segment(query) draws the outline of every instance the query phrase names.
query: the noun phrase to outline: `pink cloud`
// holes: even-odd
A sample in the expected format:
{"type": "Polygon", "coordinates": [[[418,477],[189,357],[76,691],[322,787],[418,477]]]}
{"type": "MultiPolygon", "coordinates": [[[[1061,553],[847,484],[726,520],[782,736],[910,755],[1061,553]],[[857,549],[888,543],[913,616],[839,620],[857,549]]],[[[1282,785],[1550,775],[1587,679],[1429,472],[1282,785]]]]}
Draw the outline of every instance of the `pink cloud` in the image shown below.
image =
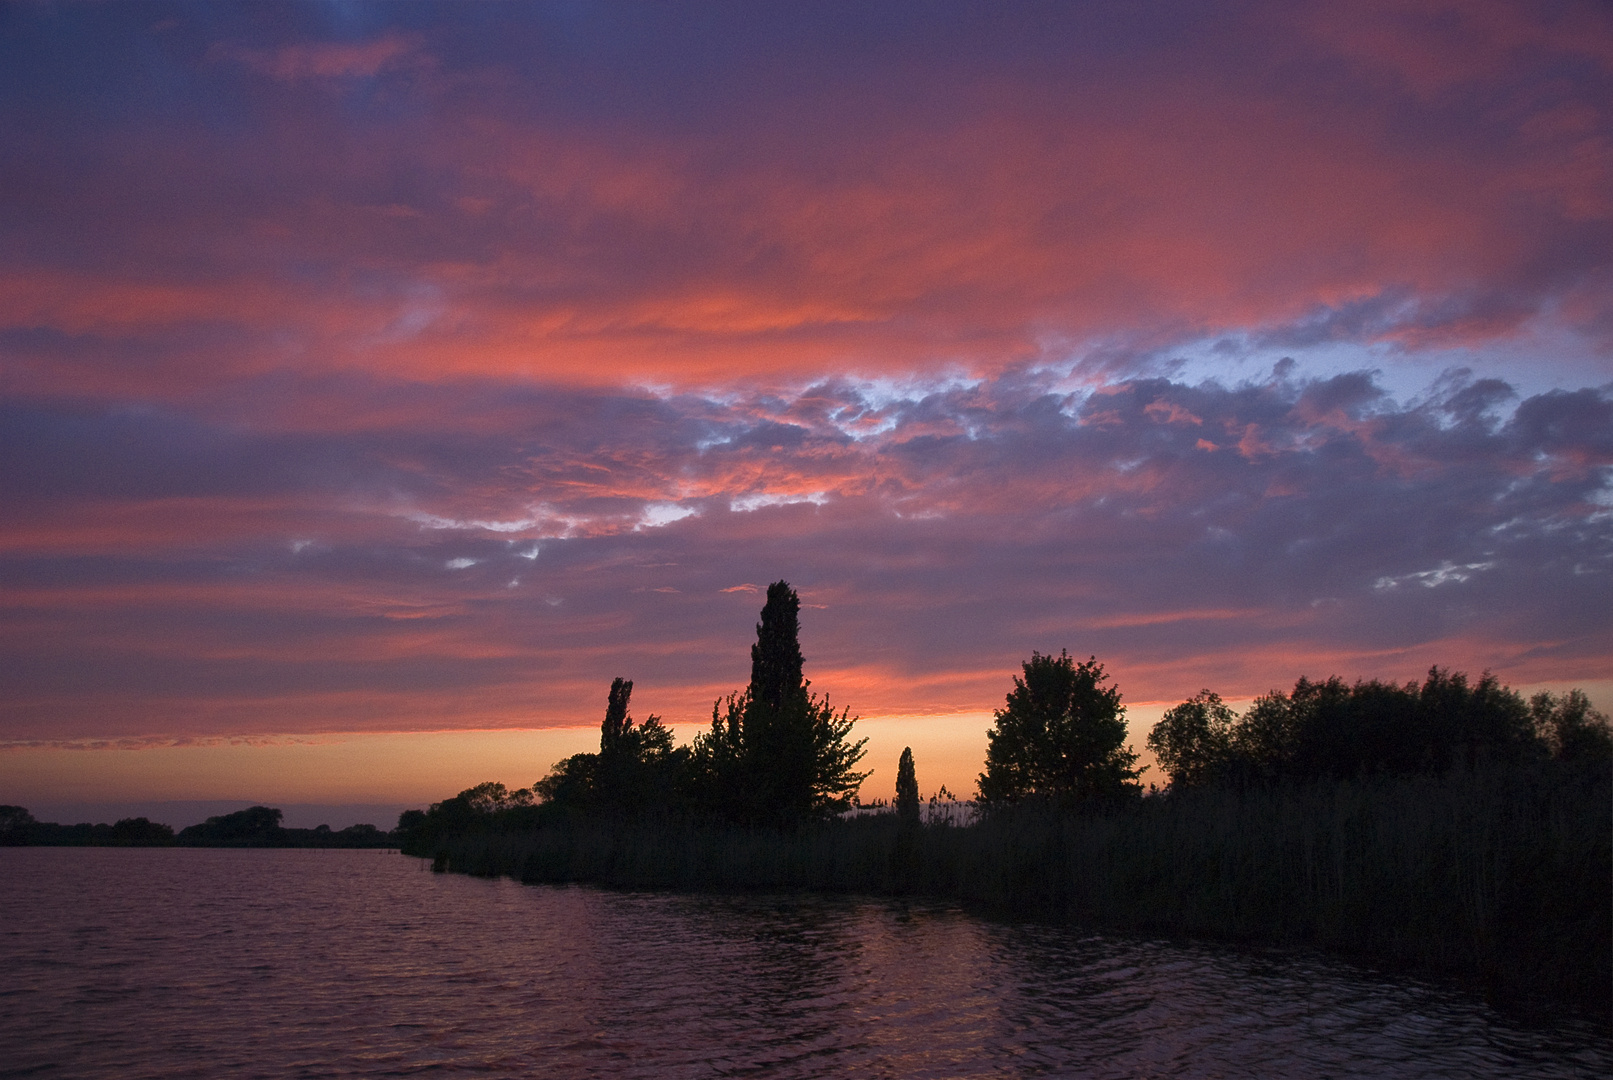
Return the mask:
{"type": "Polygon", "coordinates": [[[1607,661],[1605,480],[1613,461],[1613,405],[1601,391],[1536,395],[1506,414],[1481,411],[1500,389],[1453,379],[1411,406],[1388,402],[1363,378],[1221,386],[1134,379],[1086,397],[1011,378],[882,400],[889,428],[855,439],[836,420],[863,392],[824,384],[791,400],[763,394],[728,399],[438,385],[396,392],[389,426],[348,431],[217,429],[171,418],[19,413],[7,421],[28,466],[10,469],[0,533],[0,571],[28,574],[0,605],[0,648],[13,675],[0,729],[16,737],[127,735],[152,722],[168,734],[437,727],[448,721],[494,727],[587,722],[612,675],[634,676],[674,722],[695,722],[716,692],[743,681],[757,582],[786,577],[814,612],[807,646],[813,678],[859,710],[888,713],[989,708],[1022,654],[1066,646],[1105,658],[1130,696],[1159,701],[1210,684],[1229,694],[1256,694],[1301,672],[1411,677],[1420,663],[1492,668],[1517,682],[1588,677],[1607,661]],[[1260,431],[1259,454],[1202,449],[1201,430],[1260,431]],[[414,422],[463,408],[500,422],[466,430],[414,422]],[[496,392],[506,407],[475,408],[496,392]],[[782,497],[745,503],[759,489],[782,497]]]}
{"type": "Polygon", "coordinates": [[[293,82],[314,79],[372,78],[383,71],[428,61],[421,53],[422,43],[417,36],[389,33],[370,41],[356,43],[312,42],[284,46],[273,49],[257,49],[225,44],[216,45],[210,53],[216,58],[233,60],[278,81],[293,82]]]}
{"type": "Polygon", "coordinates": [[[1571,347],[1598,373],[1613,334],[1613,158],[1608,109],[1613,34],[1600,7],[1482,3],[1111,11],[1072,4],[977,35],[922,12],[893,44],[848,14],[847,37],[691,38],[553,34],[542,8],[515,8],[495,38],[454,5],[374,17],[401,27],[342,44],[314,9],[164,31],[154,52],[107,7],[102,66],[84,70],[78,9],[32,11],[0,53],[20,73],[5,104],[0,328],[0,739],[592,723],[611,676],[635,677],[646,705],[682,723],[744,680],[758,584],[787,577],[808,601],[808,672],[859,711],[989,709],[1031,648],[1100,654],[1132,697],[1261,692],[1300,673],[1407,677],[1434,661],[1526,679],[1577,678],[1607,667],[1609,408],[1605,387],[1540,392],[1571,347]],[[1430,371],[1416,389],[1396,385],[1401,364],[1430,371]]]}

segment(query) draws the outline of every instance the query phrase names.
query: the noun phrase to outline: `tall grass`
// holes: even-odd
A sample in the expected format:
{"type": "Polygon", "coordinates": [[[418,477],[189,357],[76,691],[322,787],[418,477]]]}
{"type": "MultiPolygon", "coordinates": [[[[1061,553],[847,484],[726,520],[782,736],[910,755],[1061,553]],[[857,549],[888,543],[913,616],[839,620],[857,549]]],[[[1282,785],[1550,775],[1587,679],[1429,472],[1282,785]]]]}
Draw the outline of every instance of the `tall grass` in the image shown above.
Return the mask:
{"type": "Polygon", "coordinates": [[[528,831],[468,830],[443,839],[434,852],[437,868],[537,882],[591,882],[621,887],[721,891],[795,889],[946,897],[1001,912],[1173,934],[1309,944],[1408,966],[1480,979],[1502,993],[1606,1005],[1613,996],[1613,784],[1606,766],[1557,766],[1252,791],[1204,790],[1085,813],[1002,812],[970,826],[903,826],[894,815],[865,816],[787,833],[739,830],[694,823],[614,823],[581,819],[528,831]]]}

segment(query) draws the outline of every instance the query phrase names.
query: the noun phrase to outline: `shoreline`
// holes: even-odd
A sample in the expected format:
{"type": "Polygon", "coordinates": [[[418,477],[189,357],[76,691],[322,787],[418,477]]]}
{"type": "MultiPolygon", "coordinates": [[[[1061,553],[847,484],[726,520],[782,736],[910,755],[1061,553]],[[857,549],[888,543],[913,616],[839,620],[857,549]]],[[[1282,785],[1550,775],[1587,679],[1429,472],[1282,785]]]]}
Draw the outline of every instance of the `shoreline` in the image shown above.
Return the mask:
{"type": "Polygon", "coordinates": [[[547,884],[582,883],[619,888],[721,893],[800,891],[952,901],[991,915],[1226,942],[1315,948],[1361,962],[1458,979],[1498,999],[1542,1004],[1561,1002],[1605,1015],[1613,999],[1613,901],[1610,895],[1610,778],[1605,769],[1550,768],[1247,792],[1201,792],[1087,814],[997,813],[972,826],[904,826],[892,815],[872,815],[781,832],[682,822],[636,822],[559,818],[533,827],[500,829],[495,820],[442,836],[405,835],[401,849],[440,870],[547,884]]]}

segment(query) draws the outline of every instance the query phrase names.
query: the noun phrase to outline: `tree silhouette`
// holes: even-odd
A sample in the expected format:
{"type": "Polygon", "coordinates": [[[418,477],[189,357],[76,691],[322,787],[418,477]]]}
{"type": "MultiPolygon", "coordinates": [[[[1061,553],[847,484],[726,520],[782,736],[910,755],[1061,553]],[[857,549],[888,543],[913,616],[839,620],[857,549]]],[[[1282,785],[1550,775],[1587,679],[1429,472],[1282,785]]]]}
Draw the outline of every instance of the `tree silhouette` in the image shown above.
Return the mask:
{"type": "Polygon", "coordinates": [[[610,754],[619,747],[632,724],[628,714],[628,705],[633,685],[631,681],[616,677],[609,691],[606,715],[601,727],[601,755],[610,754]]]}
{"type": "Polygon", "coordinates": [[[1385,775],[1438,775],[1456,767],[1472,769],[1537,762],[1551,755],[1563,759],[1613,757],[1613,733],[1581,692],[1572,690],[1561,700],[1546,692],[1526,702],[1487,671],[1472,683],[1465,674],[1432,667],[1422,682],[1392,683],[1375,680],[1347,684],[1336,675],[1320,682],[1301,677],[1290,692],[1274,691],[1262,695],[1240,719],[1209,690],[1169,710],[1147,739],[1177,789],[1221,782],[1239,786],[1385,775]]]}
{"type": "Polygon", "coordinates": [[[751,648],[752,667],[749,687],[752,707],[761,712],[779,713],[807,696],[803,657],[799,645],[799,598],[783,580],[770,584],[756,630],[758,640],[751,648]]]}
{"type": "Polygon", "coordinates": [[[756,630],[758,639],[751,649],[751,676],[742,724],[748,779],[757,817],[781,822],[801,819],[811,814],[814,763],[812,719],[798,640],[800,599],[783,580],[770,585],[756,630]]]}
{"type": "Polygon", "coordinates": [[[1207,689],[1187,701],[1167,711],[1148,736],[1147,744],[1168,776],[1173,789],[1196,787],[1224,778],[1229,770],[1237,714],[1224,704],[1218,695],[1207,689]]]}
{"type": "Polygon", "coordinates": [[[745,691],[715,702],[711,729],[695,739],[691,769],[694,803],[712,813],[749,824],[790,825],[845,809],[867,773],[855,771],[867,740],[849,742],[855,721],[810,692],[799,644],[799,598],[785,580],[770,584],[752,648],[752,678],[745,691]]]}
{"type": "Polygon", "coordinates": [[[898,817],[904,824],[908,823],[917,824],[920,815],[919,796],[914,760],[911,749],[905,747],[899,759],[896,777],[895,796],[895,807],[898,817]]]}
{"type": "Polygon", "coordinates": [[[284,813],[275,807],[255,806],[229,814],[210,817],[203,823],[187,827],[180,832],[176,839],[181,844],[205,846],[243,846],[256,847],[277,846],[282,838],[281,821],[284,813]]]}
{"type": "Polygon", "coordinates": [[[0,805],[0,845],[13,846],[25,845],[36,822],[30,812],[24,807],[13,805],[0,805]]]}
{"type": "Polygon", "coordinates": [[[1118,688],[1102,686],[1107,677],[1095,657],[1077,665],[1066,651],[1057,658],[1035,653],[1023,666],[1023,677],[1016,676],[1004,708],[994,712],[995,726],[988,734],[987,770],[977,778],[978,801],[988,811],[1027,800],[1069,806],[1100,798],[1112,798],[1140,793],[1135,764],[1138,755],[1125,746],[1126,726],[1118,688]]]}
{"type": "Polygon", "coordinates": [[[1606,761],[1613,757],[1613,731],[1608,717],[1592,707],[1588,697],[1582,690],[1572,689],[1560,698],[1547,691],[1539,692],[1530,699],[1530,713],[1538,738],[1548,753],[1557,760],[1579,760],[1606,761]]]}
{"type": "Polygon", "coordinates": [[[674,749],[672,734],[654,714],[636,726],[628,712],[633,683],[617,676],[609,689],[598,754],[580,753],[557,764],[552,772],[534,785],[533,791],[545,804],[596,813],[638,815],[654,808],[671,809],[678,785],[677,774],[688,754],[674,749]]]}

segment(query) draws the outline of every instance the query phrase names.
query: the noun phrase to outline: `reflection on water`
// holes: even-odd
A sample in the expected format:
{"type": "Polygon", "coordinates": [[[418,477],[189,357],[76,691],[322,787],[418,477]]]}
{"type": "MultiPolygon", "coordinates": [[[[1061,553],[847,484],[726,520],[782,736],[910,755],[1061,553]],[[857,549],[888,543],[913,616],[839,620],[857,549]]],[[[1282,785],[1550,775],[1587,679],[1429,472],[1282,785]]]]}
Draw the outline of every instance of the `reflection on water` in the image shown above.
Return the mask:
{"type": "Polygon", "coordinates": [[[1106,937],[1060,927],[994,924],[941,905],[812,897],[695,897],[530,887],[422,872],[414,859],[379,852],[65,849],[0,849],[0,1076],[382,1076],[419,1074],[496,1076],[1187,1076],[1540,1077],[1613,1075],[1613,1042],[1580,1024],[1527,1027],[1448,987],[1377,976],[1327,959],[1106,937]]]}

